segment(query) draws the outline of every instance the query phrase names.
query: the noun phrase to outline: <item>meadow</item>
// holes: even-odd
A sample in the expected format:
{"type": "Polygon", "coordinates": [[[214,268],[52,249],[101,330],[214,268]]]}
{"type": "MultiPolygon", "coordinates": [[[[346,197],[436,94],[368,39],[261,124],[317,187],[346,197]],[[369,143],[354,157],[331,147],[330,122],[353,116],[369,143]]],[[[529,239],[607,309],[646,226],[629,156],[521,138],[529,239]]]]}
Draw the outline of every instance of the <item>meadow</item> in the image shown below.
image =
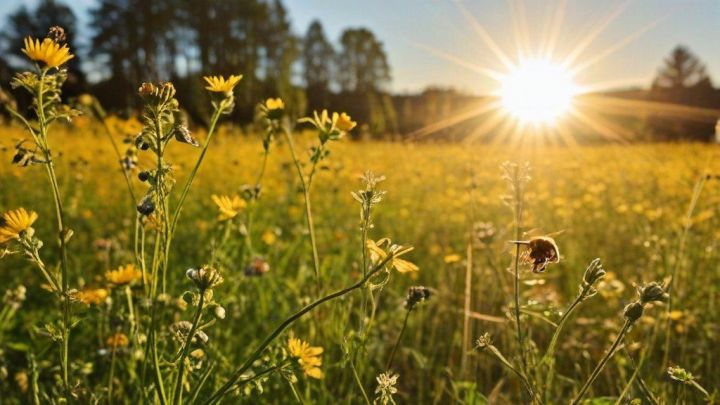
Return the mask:
{"type": "Polygon", "coordinates": [[[30,50],[28,55],[46,63],[15,82],[35,96],[35,120],[15,112],[16,123],[2,127],[0,276],[5,290],[0,316],[0,403],[438,403],[700,403],[716,401],[720,378],[718,342],[718,187],[717,146],[702,144],[555,146],[532,142],[511,146],[410,143],[354,142],[348,138],[356,124],[346,114],[317,114],[298,132],[279,98],[260,102],[256,127],[241,129],[224,120],[240,77],[206,79],[214,110],[209,131],[187,130],[171,83],[143,83],[137,92],[145,108],[137,118],[123,119],[104,113],[90,94],[61,105],[62,61],[30,50]]]}

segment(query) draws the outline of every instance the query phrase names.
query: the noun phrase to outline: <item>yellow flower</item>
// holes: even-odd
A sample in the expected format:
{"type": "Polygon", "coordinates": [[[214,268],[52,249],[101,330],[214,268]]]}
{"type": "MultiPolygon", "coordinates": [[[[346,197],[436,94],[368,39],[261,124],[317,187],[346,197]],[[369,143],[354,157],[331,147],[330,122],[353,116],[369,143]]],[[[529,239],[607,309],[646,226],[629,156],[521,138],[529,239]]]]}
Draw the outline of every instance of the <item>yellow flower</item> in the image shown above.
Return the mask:
{"type": "Polygon", "coordinates": [[[100,304],[104,302],[108,295],[108,290],[101,288],[96,289],[86,288],[81,291],[77,291],[73,296],[74,299],[88,305],[96,305],[100,304]]]}
{"type": "Polygon", "coordinates": [[[420,268],[416,265],[399,257],[413,250],[413,247],[405,247],[397,245],[393,245],[389,239],[383,238],[376,242],[371,240],[366,241],[366,246],[370,252],[372,261],[376,263],[382,262],[387,258],[388,254],[381,246],[388,245],[390,253],[392,253],[392,257],[385,265],[390,268],[395,268],[400,273],[418,272],[420,268]]]}
{"type": "Polygon", "coordinates": [[[39,39],[33,39],[27,36],[24,41],[25,46],[22,50],[31,60],[43,62],[50,68],[58,67],[74,57],[74,55],[70,54],[67,45],[61,45],[46,37],[41,43],[39,39]]]}
{"type": "Polygon", "coordinates": [[[106,343],[110,348],[115,349],[125,347],[127,347],[129,343],[129,339],[125,334],[121,333],[117,333],[112,335],[107,338],[106,343]]]}
{"type": "Polygon", "coordinates": [[[269,110],[271,111],[276,110],[282,110],[286,107],[282,99],[278,98],[268,98],[265,103],[265,107],[269,110]]]}
{"type": "Polygon", "coordinates": [[[233,88],[239,83],[243,76],[241,75],[231,75],[227,80],[221,76],[205,76],[204,79],[208,85],[206,89],[212,92],[227,93],[232,92],[233,88]]]}
{"type": "Polygon", "coordinates": [[[20,233],[25,233],[31,236],[35,233],[31,225],[37,220],[38,216],[36,212],[32,211],[27,211],[22,207],[15,210],[9,211],[3,214],[0,218],[0,245],[11,240],[20,238],[20,233]]]}
{"type": "Polygon", "coordinates": [[[124,285],[129,284],[136,280],[140,279],[142,276],[142,272],[136,268],[133,264],[129,264],[125,266],[120,266],[118,269],[106,272],[106,279],[111,283],[115,285],[124,285]]]}
{"type": "Polygon", "coordinates": [[[311,347],[308,343],[296,338],[289,338],[288,343],[288,349],[292,357],[297,358],[305,374],[310,377],[318,379],[323,378],[323,373],[320,367],[322,364],[322,360],[319,355],[323,353],[323,347],[311,347]]]}
{"type": "Polygon", "coordinates": [[[342,131],[347,132],[353,129],[357,124],[356,122],[351,120],[351,118],[348,114],[344,113],[339,114],[334,112],[332,120],[336,127],[342,131]]]}
{"type": "Polygon", "coordinates": [[[461,256],[458,254],[456,254],[452,253],[454,254],[449,254],[444,257],[444,262],[447,264],[451,264],[459,262],[461,260],[461,256]]]}
{"type": "Polygon", "coordinates": [[[231,219],[237,216],[242,209],[245,208],[247,203],[243,199],[238,196],[228,197],[230,196],[224,196],[212,195],[212,199],[214,203],[218,206],[220,213],[218,217],[218,221],[223,221],[231,219]]]}
{"type": "Polygon", "coordinates": [[[262,238],[261,236],[263,242],[268,245],[272,245],[276,242],[277,238],[277,237],[276,233],[271,230],[267,230],[262,234],[262,238]]]}

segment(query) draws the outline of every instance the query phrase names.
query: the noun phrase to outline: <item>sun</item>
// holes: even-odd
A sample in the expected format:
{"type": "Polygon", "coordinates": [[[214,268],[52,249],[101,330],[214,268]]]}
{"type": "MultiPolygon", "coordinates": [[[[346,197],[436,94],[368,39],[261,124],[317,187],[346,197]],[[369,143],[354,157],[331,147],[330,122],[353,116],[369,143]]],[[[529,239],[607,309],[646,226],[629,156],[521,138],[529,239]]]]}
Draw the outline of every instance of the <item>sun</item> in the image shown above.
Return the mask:
{"type": "Polygon", "coordinates": [[[560,65],[545,59],[530,59],[522,61],[512,68],[500,81],[499,95],[503,108],[513,116],[520,121],[534,124],[552,124],[571,108],[573,99],[578,92],[578,86],[574,83],[572,74],[560,65]]]}

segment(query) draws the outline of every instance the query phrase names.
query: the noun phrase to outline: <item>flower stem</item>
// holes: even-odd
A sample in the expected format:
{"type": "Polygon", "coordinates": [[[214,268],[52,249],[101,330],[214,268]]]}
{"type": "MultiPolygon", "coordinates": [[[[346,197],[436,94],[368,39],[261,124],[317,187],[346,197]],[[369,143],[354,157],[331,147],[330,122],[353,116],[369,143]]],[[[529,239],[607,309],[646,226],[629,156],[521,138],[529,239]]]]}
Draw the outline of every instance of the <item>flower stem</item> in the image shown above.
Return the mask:
{"type": "MultiPolygon", "coordinates": [[[[307,226],[310,237],[310,240],[312,249],[314,270],[318,291],[319,292],[321,287],[320,276],[320,263],[318,254],[313,221],[310,197],[310,185],[311,177],[306,181],[301,168],[299,159],[298,160],[294,143],[292,136],[289,131],[285,130],[283,131],[284,133],[300,180],[304,196],[307,226]]],[[[314,171],[314,165],[313,163],[313,173],[314,171]]]]}
{"type": "Polygon", "coordinates": [[[180,404],[182,396],[182,384],[185,367],[185,361],[190,350],[191,344],[201,318],[204,301],[205,291],[200,291],[200,296],[197,308],[190,331],[184,342],[182,354],[179,360],[178,371],[175,384],[173,399],[172,404],[180,404]]]}
{"type": "Polygon", "coordinates": [[[622,328],[610,348],[602,359],[597,365],[586,382],[571,403],[571,405],[578,405],[582,399],[616,350],[633,324],[630,320],[626,320],[622,328]]]}
{"type": "Polygon", "coordinates": [[[401,340],[405,330],[407,326],[409,315],[411,311],[409,308],[406,312],[404,319],[403,324],[397,339],[391,351],[386,368],[385,366],[386,371],[389,371],[392,365],[396,351],[399,346],[401,340]]]}

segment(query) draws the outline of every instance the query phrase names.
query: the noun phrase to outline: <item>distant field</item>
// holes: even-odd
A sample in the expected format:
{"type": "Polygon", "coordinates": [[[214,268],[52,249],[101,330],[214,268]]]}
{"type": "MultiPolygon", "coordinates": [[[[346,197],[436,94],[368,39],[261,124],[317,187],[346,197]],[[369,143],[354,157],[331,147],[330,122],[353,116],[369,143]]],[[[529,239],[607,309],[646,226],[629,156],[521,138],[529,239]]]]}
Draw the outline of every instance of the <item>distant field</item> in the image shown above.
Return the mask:
{"type": "MultiPolygon", "coordinates": [[[[483,233],[472,249],[471,320],[466,336],[474,342],[484,331],[492,334],[496,345],[509,359],[517,355],[512,312],[512,213],[502,200],[508,189],[499,167],[504,161],[529,162],[532,170],[525,197],[523,229],[535,235],[553,233],[562,258],[541,274],[522,272],[523,321],[528,325],[529,337],[543,352],[559,314],[575,297],[586,265],[598,256],[608,273],[596,296],[581,305],[559,339],[555,396],[571,398],[622,325],[622,308],[635,297],[635,284],[664,279],[678,266],[678,277],[674,281],[669,360],[702,377],[698,381],[708,389],[720,386],[719,239],[719,204],[720,147],[702,144],[564,147],[519,147],[515,152],[479,145],[381,143],[344,141],[334,143],[313,183],[312,200],[324,292],[330,292],[357,281],[362,274],[358,202],[349,194],[364,187],[358,178],[366,169],[388,178],[378,186],[388,193],[376,208],[370,239],[388,238],[416,249],[403,257],[420,266],[418,274],[393,273],[378,300],[375,326],[356,365],[357,374],[371,397],[406,315],[402,305],[408,286],[423,285],[434,289],[430,300],[411,313],[392,368],[399,373],[397,400],[402,403],[481,402],[482,395],[503,403],[517,403],[521,386],[515,376],[489,355],[474,350],[463,360],[463,329],[468,231],[472,223],[482,223],[483,233]],[[698,192],[697,206],[687,215],[697,182],[707,174],[711,175],[698,192]]],[[[259,278],[245,275],[250,260],[240,228],[225,232],[211,195],[238,195],[241,185],[254,183],[262,162],[262,139],[225,128],[213,140],[181,217],[168,271],[167,284],[168,303],[161,315],[166,324],[191,317],[192,311],[174,303],[190,286],[184,271],[216,257],[226,282],[215,289],[215,300],[223,305],[228,315],[207,330],[206,363],[193,363],[193,383],[210,363],[215,366],[207,384],[217,386],[277,323],[316,295],[299,180],[283,139],[272,145],[260,197],[250,230],[254,253],[268,261],[269,271],[259,278]]],[[[106,271],[133,261],[135,209],[111,145],[101,128],[81,120],[80,126],[57,129],[50,135],[68,223],[75,233],[69,245],[71,278],[75,288],[102,285],[106,271]]],[[[30,357],[37,365],[40,384],[49,384],[56,372],[56,351],[40,330],[56,317],[46,309],[54,304],[32,264],[17,255],[0,260],[0,279],[5,289],[27,286],[27,298],[15,315],[0,326],[2,392],[28,392],[21,373],[32,376],[30,357]]],[[[308,403],[360,403],[355,376],[342,350],[356,328],[363,295],[358,292],[323,307],[291,328],[295,335],[323,348],[323,380],[301,378],[293,388],[308,403]]],[[[49,266],[56,266],[54,211],[42,166],[12,167],[15,141],[25,136],[19,127],[3,127],[0,142],[0,211],[23,207],[39,212],[35,233],[46,243],[41,252],[49,266]]],[[[76,309],[81,321],[72,332],[70,354],[74,377],[92,392],[105,392],[111,360],[104,342],[114,331],[127,329],[124,294],[118,289],[106,303],[76,309]]],[[[670,380],[662,364],[665,310],[657,305],[646,312],[627,338],[625,348],[635,361],[650,347],[640,373],[650,390],[663,398],[700,403],[698,394],[670,380]]],[[[633,369],[626,354],[614,356],[591,390],[594,397],[614,396],[623,390],[633,369]]],[[[133,392],[144,345],[133,343],[113,361],[116,394],[133,392]]],[[[287,403],[293,394],[286,380],[272,376],[251,396],[245,402],[287,403]]],[[[167,152],[180,188],[196,158],[198,149],[174,143],[167,152]]],[[[113,124],[120,149],[124,150],[122,131],[132,132],[132,125],[119,121],[113,124]]],[[[305,147],[315,134],[296,134],[299,153],[305,158],[305,147]]],[[[641,398],[637,385],[631,385],[626,399],[641,398]]],[[[140,154],[139,168],[148,168],[154,161],[140,154]]],[[[170,345],[169,328],[161,327],[162,340],[170,345]]],[[[134,170],[132,174],[135,190],[144,190],[134,170]]],[[[139,289],[136,309],[145,311],[139,289]]],[[[168,349],[163,358],[168,362],[176,349],[168,349]]]]}

